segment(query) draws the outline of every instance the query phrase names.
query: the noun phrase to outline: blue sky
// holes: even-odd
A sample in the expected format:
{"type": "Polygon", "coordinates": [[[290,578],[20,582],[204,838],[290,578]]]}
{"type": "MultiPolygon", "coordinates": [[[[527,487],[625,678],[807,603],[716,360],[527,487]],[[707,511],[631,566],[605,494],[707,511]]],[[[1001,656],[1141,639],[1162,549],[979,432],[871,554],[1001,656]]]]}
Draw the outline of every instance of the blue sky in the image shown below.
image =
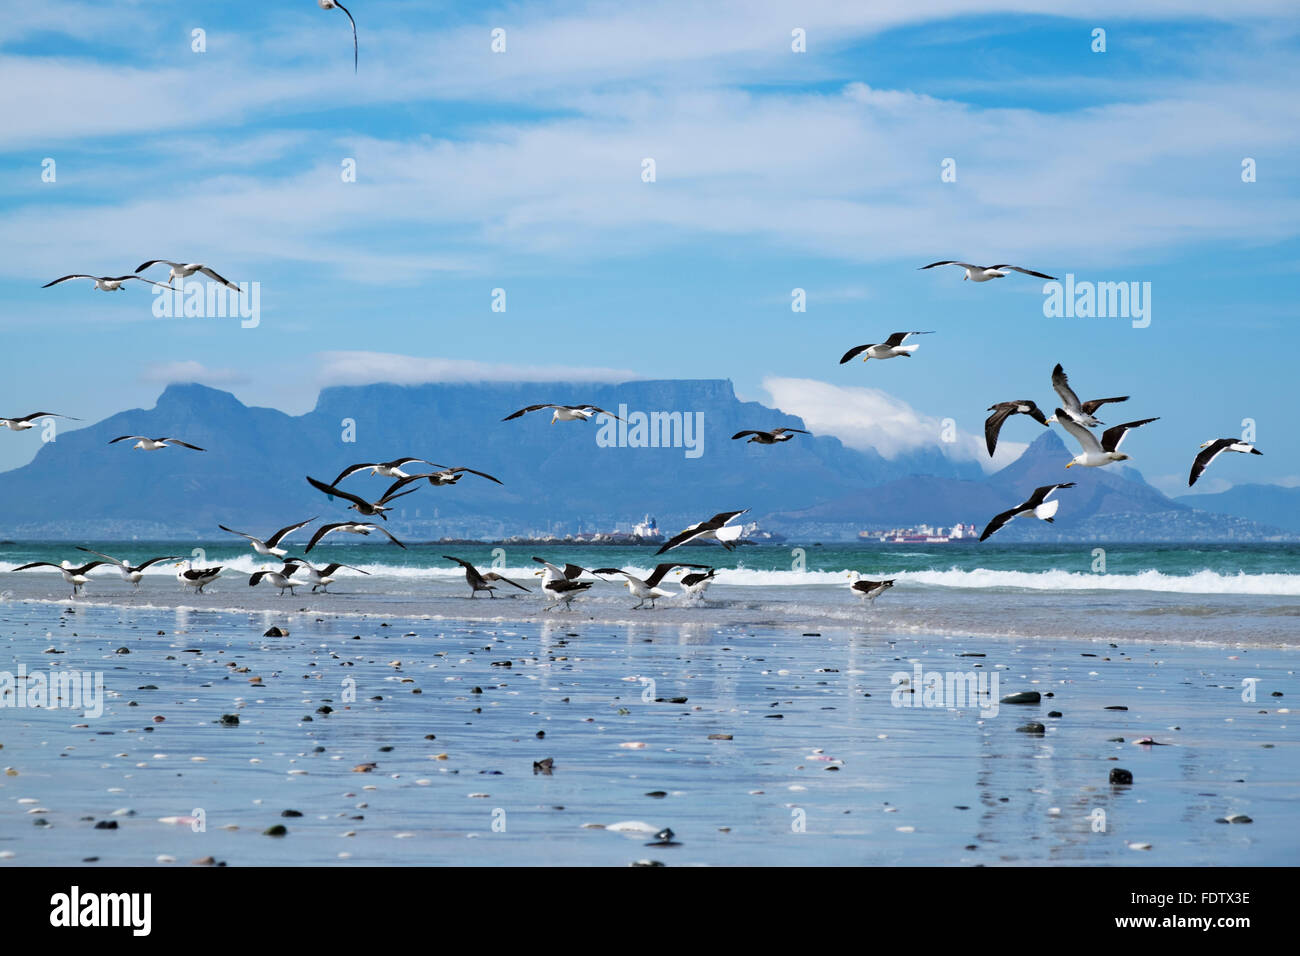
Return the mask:
{"type": "MultiPolygon", "coordinates": [[[[1255,480],[1300,485],[1300,454],[1289,401],[1300,332],[1296,293],[1300,193],[1297,17],[1292,4],[1246,0],[1231,7],[1187,0],[846,3],[472,4],[355,0],[361,70],[353,75],[348,18],[309,1],[205,4],[140,1],[5,6],[0,66],[5,135],[0,143],[0,323],[6,342],[0,416],[49,409],[93,420],[127,407],[150,407],[166,382],[195,380],[230,389],[245,402],[304,412],[322,385],[388,379],[727,377],[746,396],[804,416],[815,429],[891,453],[912,443],[936,443],[945,417],[964,433],[953,454],[973,454],[988,404],[1025,397],[1051,408],[1050,369],[1061,360],[1084,398],[1131,393],[1105,420],[1162,417],[1125,444],[1137,467],[1163,491],[1178,493],[1200,441],[1236,433],[1252,417],[1265,457],[1218,462],[1196,490],[1255,480]],[[39,288],[63,273],[123,274],[157,257],[207,262],[234,280],[260,283],[260,325],[242,329],[237,319],[156,319],[147,286],[107,295],[78,282],[39,288]],[[941,258],[1013,263],[1078,280],[1151,283],[1151,326],[1137,330],[1127,318],[1045,318],[1043,282],[1022,275],[975,285],[954,269],[916,270],[941,258]],[[838,366],[845,349],[905,329],[935,329],[912,360],[838,366]],[[792,288],[807,290],[807,312],[790,311],[792,288]],[[791,51],[792,29],[806,30],[807,53],[791,51]],[[506,52],[490,51],[492,29],[506,30],[506,52]],[[207,52],[191,52],[193,29],[206,30],[207,52]],[[1256,182],[1241,182],[1243,158],[1256,160],[1256,182]],[[956,182],[940,181],[943,159],[956,160],[956,182]],[[506,290],[507,312],[490,311],[495,288],[506,290]],[[641,181],[643,158],[656,160],[656,182],[641,181]],[[1106,52],[1091,52],[1093,29],[1106,30],[1106,52]],[[356,159],[357,182],[339,177],[346,158],[356,159]],[[41,181],[43,159],[56,161],[56,182],[41,181]]],[[[27,462],[40,443],[37,432],[0,433],[0,469],[27,462]]],[[[1037,432],[1008,425],[1007,455],[1037,432]]]]}

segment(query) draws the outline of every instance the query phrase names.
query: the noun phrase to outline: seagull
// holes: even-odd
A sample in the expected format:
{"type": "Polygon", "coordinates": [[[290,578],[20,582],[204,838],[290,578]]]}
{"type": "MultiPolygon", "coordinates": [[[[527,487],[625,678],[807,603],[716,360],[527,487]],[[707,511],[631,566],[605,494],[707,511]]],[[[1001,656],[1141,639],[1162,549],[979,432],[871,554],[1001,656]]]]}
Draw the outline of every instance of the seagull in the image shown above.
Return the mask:
{"type": "Polygon", "coordinates": [[[379,500],[370,503],[359,497],[307,476],[308,482],[321,491],[332,497],[340,497],[353,503],[348,508],[368,517],[378,516],[387,521],[386,512],[391,509],[386,505],[388,501],[413,493],[417,488],[393,496],[391,487],[379,500]]]}
{"type": "MultiPolygon", "coordinates": [[[[1052,371],[1052,386],[1061,398],[1070,419],[1084,426],[1093,427],[1104,423],[1094,417],[1093,413],[1104,404],[1127,401],[1130,396],[1125,396],[1091,400],[1081,403],[1069,385],[1067,376],[1059,362],[1052,371]]],[[[1059,421],[1061,413],[1058,408],[1057,416],[1047,420],[1048,422],[1059,421]]]]}
{"type": "Polygon", "coordinates": [[[219,576],[223,566],[216,566],[205,568],[194,568],[192,562],[187,565],[183,563],[177,565],[178,570],[176,576],[181,583],[195,588],[197,593],[203,593],[203,588],[209,584],[219,576]]]}
{"type": "Polygon", "coordinates": [[[662,590],[658,586],[666,574],[676,568],[709,568],[705,565],[682,563],[661,563],[655,567],[649,577],[642,579],[622,570],[614,568],[593,569],[592,573],[597,575],[610,574],[622,574],[625,578],[629,591],[641,601],[631,609],[640,609],[648,600],[653,610],[656,598],[673,597],[673,593],[662,590]]]}
{"type": "Polygon", "coordinates": [[[1205,442],[1200,445],[1203,450],[1196,456],[1190,472],[1188,486],[1193,486],[1207,467],[1221,454],[1226,451],[1257,455],[1263,454],[1250,443],[1231,438],[1222,438],[1205,442]]]}
{"type": "Polygon", "coordinates": [[[732,542],[740,538],[743,531],[742,526],[728,524],[735,518],[746,513],[750,509],[744,509],[739,511],[718,513],[709,519],[692,525],[670,539],[656,552],[656,556],[692,540],[715,540],[729,551],[735,548],[732,542]]]}
{"type": "Polygon", "coordinates": [[[38,412],[16,418],[0,418],[0,425],[14,431],[21,431],[33,428],[37,419],[49,417],[62,418],[78,421],[81,419],[55,413],[38,412]]]}
{"type": "Polygon", "coordinates": [[[355,22],[347,8],[336,0],[317,0],[321,9],[326,10],[337,8],[343,11],[348,17],[351,23],[354,37],[354,73],[357,73],[358,48],[355,22]]]}
{"type": "Polygon", "coordinates": [[[981,543],[1014,518],[1028,514],[1047,522],[1052,523],[1060,503],[1058,499],[1046,500],[1058,489],[1075,487],[1075,482],[1054,484],[1036,488],[1028,499],[1016,507],[996,515],[987,525],[980,537],[981,543]]]}
{"type": "Polygon", "coordinates": [[[757,443],[765,445],[770,445],[791,440],[794,433],[810,434],[809,432],[801,429],[781,427],[770,431],[750,430],[743,430],[732,436],[732,440],[736,440],[748,435],[752,436],[747,443],[757,443]]]}
{"type": "Polygon", "coordinates": [[[915,331],[913,332],[893,332],[884,343],[860,345],[848,350],[840,360],[839,364],[845,364],[859,354],[866,352],[863,359],[864,362],[872,358],[883,360],[899,356],[910,357],[910,353],[919,348],[919,344],[903,345],[904,340],[912,335],[929,334],[933,332],[925,332],[915,331]]]}
{"type": "Polygon", "coordinates": [[[238,285],[223,277],[206,265],[201,263],[182,263],[165,260],[157,259],[147,261],[141,264],[134,272],[139,273],[157,264],[167,264],[170,268],[168,283],[176,279],[184,279],[199,273],[207,276],[224,286],[237,292],[241,291],[238,285]]]}
{"type": "MultiPolygon", "coordinates": [[[[450,468],[445,468],[441,471],[430,473],[411,475],[400,478],[385,491],[385,498],[407,484],[426,478],[431,485],[438,487],[456,484],[464,474],[468,473],[480,476],[499,484],[503,484],[500,480],[486,473],[461,466],[450,468]]],[[[433,467],[442,467],[437,464],[433,467]]]]}
{"type": "Polygon", "coordinates": [[[289,558],[285,562],[286,568],[293,568],[288,573],[292,576],[301,576],[306,583],[311,585],[313,594],[319,589],[321,593],[328,593],[328,585],[334,581],[333,575],[339,568],[347,568],[365,575],[371,574],[359,568],[339,563],[330,563],[318,569],[303,559],[289,558]]]}
{"type": "Polygon", "coordinates": [[[563,603],[567,609],[571,609],[571,602],[579,594],[589,589],[593,582],[576,580],[587,569],[571,564],[567,564],[561,568],[534,555],[533,560],[543,565],[543,569],[534,573],[543,576],[543,591],[553,598],[553,603],[544,607],[543,611],[552,609],[563,603]]]}
{"type": "Polygon", "coordinates": [[[142,580],[144,570],[158,562],[168,560],[180,560],[180,556],[166,556],[153,558],[145,561],[139,565],[134,566],[123,560],[78,545],[76,549],[105,558],[106,562],[117,567],[123,580],[130,582],[137,591],[142,580]]]}
{"type": "Polygon", "coordinates": [[[100,277],[82,274],[72,274],[63,276],[46,284],[41,288],[48,288],[63,282],[76,279],[88,279],[93,281],[95,289],[107,292],[123,290],[123,284],[127,281],[133,279],[146,282],[153,285],[164,288],[173,288],[166,284],[157,282],[138,275],[130,275],[114,277],[100,277]]]}
{"type": "Polygon", "coordinates": [[[287,549],[283,549],[278,546],[288,535],[315,520],[319,516],[315,516],[299,523],[285,527],[277,531],[267,539],[263,540],[246,533],[240,532],[220,524],[218,526],[221,530],[249,539],[252,549],[259,554],[274,557],[283,557],[288,553],[287,549]]]}
{"type": "Polygon", "coordinates": [[[1067,464],[1066,469],[1076,464],[1091,467],[1100,467],[1116,461],[1129,460],[1130,456],[1121,453],[1117,450],[1128,430],[1156,421],[1158,417],[1120,424],[1108,429],[1103,433],[1100,443],[1092,432],[1069,417],[1065,411],[1058,408],[1056,412],[1057,420],[1079,441],[1083,451],[1067,464]]]}
{"type": "Polygon", "coordinates": [[[253,573],[249,580],[249,586],[256,586],[264,579],[279,589],[279,596],[283,595],[284,591],[288,590],[292,596],[296,596],[295,588],[303,583],[295,580],[291,576],[293,572],[287,563],[284,568],[279,571],[271,570],[260,570],[253,573]]]}
{"type": "Polygon", "coordinates": [[[336,486],[343,480],[351,475],[368,469],[372,474],[390,478],[407,478],[410,474],[403,470],[403,466],[412,463],[421,463],[436,467],[442,467],[426,460],[412,457],[405,457],[386,462],[370,463],[360,463],[349,466],[342,471],[330,484],[336,486]]]}
{"type": "Polygon", "coordinates": [[[1057,278],[1039,272],[1008,264],[1001,264],[990,266],[979,266],[963,262],[951,260],[943,260],[921,267],[918,271],[945,265],[956,265],[962,267],[965,271],[964,281],[968,279],[975,282],[982,282],[997,278],[1004,277],[1008,274],[1006,270],[1011,270],[1024,274],[1049,280],[1053,280],[1057,278]]]}
{"type": "Polygon", "coordinates": [[[850,580],[850,588],[858,596],[866,599],[870,604],[874,604],[874,600],[886,590],[893,587],[896,579],[877,581],[866,580],[856,571],[851,571],[848,576],[850,580]]]}
{"type": "Polygon", "coordinates": [[[1026,414],[1046,427],[1050,427],[1047,419],[1032,399],[997,403],[986,410],[995,412],[985,421],[985,433],[988,452],[991,458],[995,451],[1000,430],[1007,418],[1015,414],[1026,414]]]}
{"type": "Polygon", "coordinates": [[[502,421],[508,421],[518,418],[527,413],[547,408],[555,410],[550,424],[562,421],[589,420],[597,414],[603,414],[622,421],[618,416],[597,406],[588,404],[572,406],[548,404],[540,404],[526,407],[517,411],[502,419],[502,421]]]}
{"type": "Polygon", "coordinates": [[[65,581],[72,585],[72,599],[77,596],[89,579],[87,575],[90,570],[107,562],[101,561],[96,561],[77,567],[65,560],[58,565],[41,561],[29,563],[13,569],[15,571],[21,571],[42,566],[54,568],[60,571],[65,581]]]}
{"type": "Polygon", "coordinates": [[[467,582],[471,588],[471,599],[480,591],[488,591],[490,598],[495,598],[494,592],[496,588],[487,582],[502,581],[524,591],[531,590],[495,572],[489,572],[485,574],[478,572],[472,564],[462,559],[447,555],[443,555],[444,558],[460,565],[464,568],[467,582]]]}
{"type": "Polygon", "coordinates": [[[683,571],[679,580],[684,595],[688,597],[702,597],[711,584],[716,573],[716,569],[709,567],[706,573],[683,571]]]}
{"type": "Polygon", "coordinates": [[[204,449],[176,438],[163,437],[159,438],[150,438],[132,435],[123,435],[112,440],[107,444],[111,444],[125,440],[136,440],[133,448],[152,451],[160,449],[171,445],[175,445],[202,452],[204,449]]]}
{"type": "Polygon", "coordinates": [[[375,524],[355,522],[340,522],[320,526],[316,531],[305,549],[303,553],[309,553],[322,538],[334,532],[350,533],[367,536],[373,531],[380,531],[395,544],[405,549],[405,545],[385,529],[375,524]]]}

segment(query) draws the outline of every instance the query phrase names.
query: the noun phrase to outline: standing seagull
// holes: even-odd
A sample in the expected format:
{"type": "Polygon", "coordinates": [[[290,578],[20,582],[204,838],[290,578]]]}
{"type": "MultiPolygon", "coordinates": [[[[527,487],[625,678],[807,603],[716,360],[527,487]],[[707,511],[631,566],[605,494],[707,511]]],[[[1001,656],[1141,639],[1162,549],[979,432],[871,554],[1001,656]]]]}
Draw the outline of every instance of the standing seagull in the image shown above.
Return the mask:
{"type": "Polygon", "coordinates": [[[219,576],[224,566],[216,566],[204,568],[194,568],[192,561],[187,564],[178,564],[176,578],[183,584],[196,588],[196,592],[202,594],[204,588],[219,576]]]}
{"type": "Polygon", "coordinates": [[[405,457],[386,462],[353,464],[342,470],[339,474],[330,484],[336,486],[343,480],[351,475],[361,471],[370,470],[371,474],[391,478],[404,478],[409,477],[409,473],[403,470],[404,466],[411,463],[424,463],[438,468],[435,464],[426,460],[412,457],[405,457]]]}
{"type": "Polygon", "coordinates": [[[1062,426],[1080,442],[1083,451],[1067,464],[1066,468],[1078,465],[1089,467],[1100,467],[1116,461],[1129,460],[1130,456],[1120,453],[1118,449],[1128,430],[1156,421],[1158,417],[1121,424],[1108,429],[1103,433],[1100,443],[1094,434],[1084,426],[1069,418],[1064,410],[1057,408],[1056,415],[1062,426]]]}
{"type": "Polygon", "coordinates": [[[543,610],[550,610],[563,603],[567,609],[571,609],[571,602],[579,594],[589,589],[593,582],[577,580],[587,569],[568,563],[562,568],[534,555],[533,560],[544,567],[535,573],[543,577],[542,590],[553,599],[553,603],[544,607],[543,610]]]}
{"type": "Polygon", "coordinates": [[[283,557],[288,553],[287,549],[283,549],[278,546],[288,535],[315,520],[316,516],[302,522],[285,527],[277,531],[267,539],[263,540],[246,533],[237,531],[219,523],[218,527],[222,530],[248,539],[253,550],[259,554],[272,557],[283,557]]]}
{"type": "Polygon", "coordinates": [[[877,581],[865,580],[858,571],[851,571],[848,576],[850,580],[850,588],[858,597],[866,599],[870,604],[874,605],[874,600],[886,590],[892,588],[896,579],[877,581]]]}
{"type": "Polygon", "coordinates": [[[707,520],[692,525],[670,539],[656,552],[656,556],[662,554],[691,540],[715,540],[729,551],[734,549],[735,545],[730,543],[740,538],[743,532],[743,526],[728,524],[735,518],[746,513],[748,509],[738,511],[719,513],[707,520]]]}
{"type": "Polygon", "coordinates": [[[63,276],[46,284],[41,288],[48,288],[63,282],[76,279],[91,279],[94,284],[94,289],[107,292],[123,290],[123,284],[127,281],[133,279],[149,283],[164,288],[173,288],[166,284],[157,282],[138,275],[131,275],[115,277],[100,277],[82,274],[73,274],[63,276]]]}
{"type": "Polygon", "coordinates": [[[150,438],[133,435],[124,435],[112,440],[107,444],[111,444],[126,440],[136,440],[133,448],[151,451],[156,450],[172,445],[179,446],[202,452],[204,449],[176,438],[163,437],[159,438],[150,438]]]}
{"type": "MultiPolygon", "coordinates": [[[[1073,421],[1088,427],[1093,427],[1104,423],[1094,417],[1093,413],[1104,404],[1128,401],[1129,396],[1115,397],[1091,400],[1081,403],[1076,394],[1069,385],[1068,378],[1059,362],[1052,372],[1052,386],[1061,398],[1065,406],[1065,413],[1073,421]]],[[[1048,422],[1061,420],[1061,410],[1057,409],[1057,415],[1048,422]]]]}
{"type": "Polygon", "coordinates": [[[655,599],[674,596],[672,592],[662,590],[658,585],[669,571],[679,567],[690,568],[709,568],[705,565],[680,563],[661,563],[656,566],[647,578],[642,579],[618,568],[604,568],[594,569],[592,573],[597,575],[608,574],[622,574],[625,578],[629,591],[641,600],[631,609],[640,609],[648,600],[653,610],[655,599]]]}
{"type": "Polygon", "coordinates": [[[144,262],[134,272],[139,273],[157,264],[167,264],[170,268],[168,283],[176,279],[183,279],[201,273],[213,279],[222,285],[237,292],[241,291],[238,285],[223,277],[206,265],[201,263],[181,263],[168,260],[155,259],[144,262]]]}
{"type": "Polygon", "coordinates": [[[260,570],[253,573],[249,580],[249,586],[256,586],[264,579],[279,589],[279,596],[283,596],[284,591],[288,590],[292,596],[296,596],[295,588],[303,583],[292,579],[293,570],[297,565],[287,565],[279,571],[269,570],[260,570]]]}
{"type": "Polygon", "coordinates": [[[339,497],[351,502],[348,508],[368,517],[378,516],[387,521],[386,512],[392,509],[387,506],[387,502],[414,492],[416,489],[394,495],[391,488],[381,498],[374,502],[369,502],[359,497],[307,476],[307,481],[319,490],[332,497],[339,497]]]}
{"type": "Polygon", "coordinates": [[[1252,444],[1232,438],[1221,438],[1216,440],[1208,441],[1199,445],[1203,450],[1196,457],[1193,463],[1189,477],[1188,487],[1193,486],[1210,463],[1225,451],[1262,455],[1252,444]]]}
{"type": "Polygon", "coordinates": [[[1049,523],[1053,522],[1060,503],[1057,499],[1047,500],[1057,489],[1075,487],[1075,482],[1054,484],[1036,488],[1027,500],[1016,507],[996,515],[985,528],[979,540],[984,541],[1010,521],[1018,516],[1029,514],[1049,523]]]}
{"type": "Polygon", "coordinates": [[[757,443],[765,445],[770,445],[791,440],[794,433],[809,434],[806,430],[785,427],[781,427],[769,431],[751,430],[743,430],[732,436],[732,440],[736,440],[748,435],[752,436],[747,443],[757,443]]]}
{"type": "Polygon", "coordinates": [[[134,566],[123,560],[77,545],[78,550],[93,554],[105,559],[107,563],[111,564],[117,567],[122,578],[132,584],[134,589],[138,589],[142,579],[144,570],[158,562],[168,560],[180,560],[179,556],[166,556],[153,558],[145,561],[139,565],[134,566]]]}
{"type": "Polygon", "coordinates": [[[691,572],[683,570],[679,581],[685,596],[702,598],[712,582],[717,572],[715,568],[709,567],[706,572],[691,572]]]}
{"type": "Polygon", "coordinates": [[[549,404],[539,404],[526,407],[515,412],[502,419],[502,421],[508,421],[518,418],[527,413],[547,408],[555,410],[550,424],[560,421],[586,421],[598,414],[603,414],[619,420],[619,416],[601,408],[590,404],[573,406],[549,404]]]}
{"type": "Polygon", "coordinates": [[[1024,274],[1049,280],[1053,280],[1057,278],[1039,272],[1008,264],[1001,264],[989,266],[979,266],[963,262],[951,260],[943,260],[921,267],[918,271],[946,265],[956,265],[962,267],[965,271],[964,281],[968,279],[975,282],[982,282],[1006,276],[1010,270],[1024,274]]]}
{"type": "Polygon", "coordinates": [[[354,73],[357,73],[358,50],[356,28],[355,22],[349,11],[337,0],[318,0],[318,4],[320,8],[327,11],[336,8],[342,10],[348,17],[351,23],[354,37],[354,73]]]}
{"type": "Polygon", "coordinates": [[[303,559],[290,558],[285,561],[286,568],[293,568],[289,572],[290,576],[301,577],[304,583],[312,585],[312,592],[328,593],[328,585],[334,582],[333,576],[339,568],[347,568],[365,575],[371,574],[359,568],[339,563],[330,563],[318,569],[303,559]]]}
{"type": "Polygon", "coordinates": [[[490,598],[495,599],[495,586],[487,582],[502,581],[526,592],[531,590],[493,571],[482,575],[470,562],[448,555],[443,555],[444,558],[458,564],[464,569],[467,582],[471,588],[471,598],[474,598],[479,591],[488,591],[490,598]]]}
{"type": "Polygon", "coordinates": [[[95,561],[76,568],[69,562],[65,560],[58,565],[47,562],[34,562],[12,569],[16,572],[42,566],[54,568],[60,571],[65,581],[72,585],[72,599],[77,596],[89,579],[87,575],[90,570],[107,563],[103,561],[95,561]]]}
{"type": "Polygon", "coordinates": [[[987,449],[990,456],[994,455],[1000,430],[1007,418],[1015,414],[1026,414],[1046,427],[1050,427],[1048,420],[1032,400],[1020,400],[997,403],[986,410],[994,412],[985,422],[985,432],[987,449]]]}
{"type": "Polygon", "coordinates": [[[49,417],[62,418],[77,421],[81,420],[70,416],[44,412],[38,412],[16,418],[0,418],[0,425],[14,431],[23,431],[35,427],[36,420],[49,417]]]}
{"type": "Polygon", "coordinates": [[[320,526],[313,535],[303,553],[309,553],[318,542],[326,536],[335,532],[358,534],[366,537],[373,531],[380,531],[395,544],[405,549],[405,545],[385,529],[375,524],[355,522],[339,522],[320,526]]]}
{"type": "Polygon", "coordinates": [[[846,352],[840,360],[839,364],[845,364],[858,355],[865,352],[863,359],[864,363],[872,358],[883,360],[901,356],[906,357],[919,348],[919,344],[903,345],[904,340],[912,335],[929,334],[933,332],[912,331],[914,332],[893,332],[884,343],[860,345],[853,348],[846,352]]]}

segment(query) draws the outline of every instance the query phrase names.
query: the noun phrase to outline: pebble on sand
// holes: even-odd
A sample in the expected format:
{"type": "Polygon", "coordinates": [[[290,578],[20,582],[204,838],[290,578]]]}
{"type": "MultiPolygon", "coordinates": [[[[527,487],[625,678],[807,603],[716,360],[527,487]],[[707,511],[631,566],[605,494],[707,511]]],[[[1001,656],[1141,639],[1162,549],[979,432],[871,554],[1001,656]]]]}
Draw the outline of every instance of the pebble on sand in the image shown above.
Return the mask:
{"type": "Polygon", "coordinates": [[[1027,691],[1010,694],[1004,697],[999,701],[1003,704],[1035,704],[1041,702],[1041,693],[1034,691],[1027,691]]]}
{"type": "Polygon", "coordinates": [[[1131,771],[1121,768],[1111,768],[1109,775],[1109,783],[1117,785],[1131,785],[1133,782],[1133,775],[1131,771]]]}

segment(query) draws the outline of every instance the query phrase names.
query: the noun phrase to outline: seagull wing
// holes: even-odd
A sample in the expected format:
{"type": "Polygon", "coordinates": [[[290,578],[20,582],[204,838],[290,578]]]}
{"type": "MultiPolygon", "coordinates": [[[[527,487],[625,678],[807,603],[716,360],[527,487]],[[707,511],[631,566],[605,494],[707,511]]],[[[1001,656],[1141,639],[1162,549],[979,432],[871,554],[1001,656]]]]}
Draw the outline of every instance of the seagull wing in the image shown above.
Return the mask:
{"type": "Polygon", "coordinates": [[[165,264],[171,267],[181,267],[181,263],[174,262],[167,260],[156,259],[147,261],[140,265],[135,271],[138,273],[157,264],[165,264]]]}
{"type": "Polygon", "coordinates": [[[920,334],[909,332],[893,332],[886,340],[883,344],[890,347],[895,347],[902,344],[907,337],[912,334],[920,334]]]}
{"type": "Polygon", "coordinates": [[[379,526],[371,525],[375,530],[379,530],[395,544],[405,549],[408,547],[404,544],[385,529],[379,526]]]}
{"type": "Polygon", "coordinates": [[[1081,403],[1081,409],[1085,414],[1091,415],[1104,404],[1123,402],[1128,400],[1130,396],[1123,396],[1121,397],[1115,397],[1091,400],[1081,403]]]}
{"type": "Polygon", "coordinates": [[[982,267],[963,262],[952,260],[943,260],[921,267],[918,271],[924,270],[938,266],[953,264],[969,269],[981,269],[982,267]]]}
{"type": "Polygon", "coordinates": [[[205,449],[176,438],[169,438],[160,439],[165,443],[173,445],[177,445],[201,452],[206,450],[205,449]]]}
{"type": "Polygon", "coordinates": [[[338,476],[330,483],[332,487],[351,475],[363,470],[374,467],[376,463],[358,463],[349,466],[342,470],[338,476]]]}
{"type": "Polygon", "coordinates": [[[463,567],[469,569],[473,569],[472,564],[462,559],[448,555],[442,555],[443,558],[458,564],[463,567]]]}
{"type": "Polygon", "coordinates": [[[50,282],[42,286],[42,288],[48,288],[54,285],[73,279],[97,279],[98,277],[80,274],[73,274],[71,275],[66,275],[50,282]]]}
{"type": "Polygon", "coordinates": [[[332,532],[348,524],[347,522],[336,523],[323,525],[319,528],[315,532],[304,550],[304,554],[309,553],[320,540],[332,532]]]}
{"type": "Polygon", "coordinates": [[[225,278],[209,267],[205,265],[200,267],[199,271],[204,274],[215,280],[226,287],[237,291],[241,291],[238,285],[225,278]]]}
{"type": "Polygon", "coordinates": [[[1027,400],[1021,404],[1027,405],[1030,410],[1026,414],[1041,424],[1046,427],[1050,427],[1046,417],[1042,411],[1034,402],[1027,400]]]}
{"type": "Polygon", "coordinates": [[[107,444],[111,444],[125,440],[147,440],[142,437],[144,436],[132,435],[124,435],[113,439],[107,444]]]}
{"type": "MultiPolygon", "coordinates": [[[[1099,452],[1103,450],[1095,435],[1087,428],[1071,419],[1062,409],[1057,409],[1056,417],[1059,423],[1078,440],[1084,452],[1099,452]]],[[[1116,426],[1121,429],[1126,426],[1116,426]]]]}
{"type": "Polygon", "coordinates": [[[1234,439],[1218,439],[1205,448],[1201,450],[1194,460],[1189,477],[1188,487],[1193,486],[1211,462],[1221,454],[1227,448],[1234,443],[1234,439]]]}
{"type": "Polygon", "coordinates": [[[351,14],[343,4],[335,0],[335,5],[347,15],[352,26],[352,30],[354,38],[354,73],[357,73],[358,55],[358,49],[356,27],[355,22],[351,14]]]}
{"type": "Polygon", "coordinates": [[[508,421],[518,418],[527,413],[547,408],[558,408],[558,406],[551,404],[539,404],[523,408],[513,413],[502,419],[502,421],[508,421]]]}
{"type": "Polygon", "coordinates": [[[1026,510],[1026,506],[1023,504],[1012,509],[1003,512],[994,517],[988,524],[982,533],[979,540],[982,542],[995,533],[1018,514],[1026,510]]]}
{"type": "Polygon", "coordinates": [[[309,483],[314,487],[328,495],[342,498],[355,504],[369,507],[371,503],[357,496],[333,486],[325,484],[310,476],[306,476],[309,483]]]}
{"type": "Polygon", "coordinates": [[[613,413],[594,405],[586,405],[580,407],[592,409],[595,413],[603,414],[615,419],[622,421],[623,420],[613,413]]]}
{"type": "Polygon", "coordinates": [[[772,434],[777,435],[785,433],[795,433],[810,434],[810,432],[806,430],[788,427],[780,427],[773,430],[772,434]]]}
{"type": "Polygon", "coordinates": [[[36,412],[16,419],[12,419],[13,421],[24,422],[33,420],[44,417],[59,417],[80,422],[81,419],[55,413],[43,412],[36,412]]]}
{"type": "Polygon", "coordinates": [[[137,275],[127,275],[129,276],[112,277],[113,281],[125,281],[131,279],[142,281],[164,288],[172,289],[173,287],[166,283],[162,283],[137,275]]]}
{"type": "Polygon", "coordinates": [[[993,414],[986,419],[985,427],[986,447],[991,458],[994,454],[1000,430],[1006,419],[1015,412],[1015,406],[1009,403],[1005,403],[993,407],[996,409],[993,414]]]}
{"type": "Polygon", "coordinates": [[[494,572],[490,572],[484,576],[487,580],[496,581],[501,581],[520,589],[531,593],[531,589],[528,588],[508,578],[494,572]]]}
{"type": "Polygon", "coordinates": [[[162,556],[149,559],[134,568],[135,571],[142,571],[152,565],[159,562],[169,560],[181,560],[180,556],[162,556]]]}
{"type": "MultiPolygon", "coordinates": [[[[76,546],[78,550],[96,555],[119,567],[128,568],[129,566],[127,562],[88,548],[80,546],[76,546]]],[[[143,564],[141,567],[148,566],[143,564]]]]}
{"type": "Polygon", "coordinates": [[[49,562],[40,561],[36,562],[32,562],[13,569],[15,572],[43,566],[51,567],[61,571],[64,570],[61,566],[49,562]]]}
{"type": "Polygon", "coordinates": [[[1020,267],[1008,264],[1001,264],[990,267],[994,269],[1008,269],[1032,276],[1055,281],[1056,277],[1020,267]]]}
{"type": "Polygon", "coordinates": [[[660,555],[696,537],[701,531],[706,530],[704,521],[691,526],[669,539],[655,554],[660,555]]]}
{"type": "Polygon", "coordinates": [[[743,430],[732,436],[732,440],[739,439],[748,435],[754,435],[767,434],[763,432],[755,430],[743,430]]]}
{"type": "Polygon", "coordinates": [[[1107,451],[1117,451],[1128,431],[1159,419],[1155,417],[1117,425],[1106,430],[1102,435],[1101,444],[1102,448],[1107,451]]]}
{"type": "Polygon", "coordinates": [[[221,530],[244,537],[251,541],[260,541],[261,539],[246,533],[235,530],[220,524],[218,526],[221,530]]]}
{"type": "Polygon", "coordinates": [[[1026,510],[1035,508],[1042,503],[1057,489],[1062,488],[1074,487],[1075,483],[1071,482],[1067,483],[1058,483],[1046,486],[1037,487],[1027,501],[1022,504],[1021,508],[1026,510]]]}
{"type": "Polygon", "coordinates": [[[840,360],[838,364],[845,364],[864,351],[872,347],[876,343],[872,343],[857,346],[846,352],[840,360]]]}
{"type": "Polygon", "coordinates": [[[1066,408],[1072,411],[1080,411],[1081,407],[1078,397],[1070,387],[1067,376],[1062,366],[1059,362],[1053,370],[1051,380],[1053,388],[1061,398],[1066,408]]]}
{"type": "Polygon", "coordinates": [[[667,573],[674,569],[680,567],[709,569],[708,565],[685,563],[672,562],[658,564],[654,569],[650,576],[644,582],[647,586],[652,588],[657,586],[667,573]]]}
{"type": "Polygon", "coordinates": [[[499,484],[503,484],[500,480],[491,475],[474,469],[463,467],[456,467],[449,470],[454,473],[459,472],[468,473],[483,477],[499,484]]]}
{"type": "Polygon", "coordinates": [[[275,532],[270,538],[266,539],[266,544],[271,547],[276,547],[286,537],[293,532],[303,527],[320,516],[315,516],[301,522],[285,527],[275,532]]]}

